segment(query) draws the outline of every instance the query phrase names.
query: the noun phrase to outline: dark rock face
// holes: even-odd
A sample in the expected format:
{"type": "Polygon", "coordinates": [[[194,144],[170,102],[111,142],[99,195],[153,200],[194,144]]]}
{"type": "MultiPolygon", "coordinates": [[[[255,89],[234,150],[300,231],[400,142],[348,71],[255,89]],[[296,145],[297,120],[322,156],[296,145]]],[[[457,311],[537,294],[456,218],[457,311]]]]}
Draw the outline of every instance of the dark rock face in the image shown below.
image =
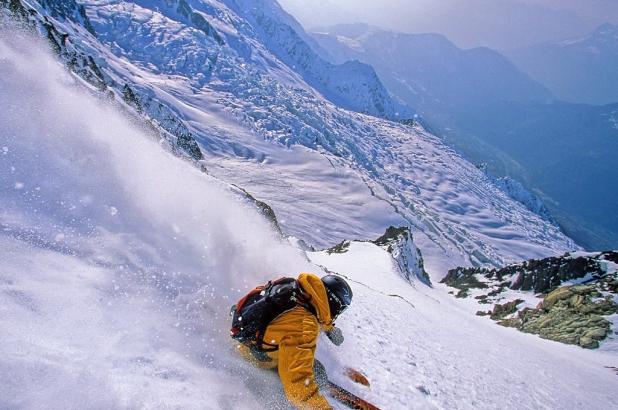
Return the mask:
{"type": "Polygon", "coordinates": [[[284,236],[275,213],[271,206],[264,202],[257,199],[244,189],[236,185],[232,184],[231,186],[236,189],[244,195],[259,211],[268,221],[270,221],[273,227],[279,234],[279,235],[284,236]]]}
{"type": "Polygon", "coordinates": [[[612,262],[618,264],[618,252],[613,251],[609,251],[604,253],[604,259],[612,262]]]}
{"type": "MultiPolygon", "coordinates": [[[[420,251],[414,243],[412,234],[409,227],[395,227],[391,226],[385,231],[384,235],[373,241],[366,241],[374,244],[386,250],[392,257],[396,263],[401,274],[407,281],[412,282],[414,278],[418,279],[427,286],[432,286],[431,280],[424,267],[424,262],[420,251]]],[[[342,254],[348,252],[352,242],[345,240],[335,246],[325,250],[329,254],[342,254]]]]}
{"type": "Polygon", "coordinates": [[[541,260],[533,260],[499,269],[469,268],[459,268],[451,270],[441,282],[460,290],[456,297],[465,298],[473,291],[480,294],[473,297],[481,304],[494,304],[493,310],[476,312],[478,316],[487,316],[504,326],[513,327],[523,332],[536,334],[543,338],[586,348],[597,348],[603,340],[612,334],[611,323],[604,317],[618,313],[618,305],[614,300],[618,292],[618,268],[613,264],[618,264],[618,252],[605,252],[582,256],[573,256],[566,254],[561,257],[554,257],[541,260]],[[504,302],[504,293],[506,289],[523,292],[532,292],[543,295],[543,299],[536,308],[519,308],[524,300],[520,299],[504,302]],[[570,281],[574,281],[580,285],[564,285],[570,281]]]}
{"type": "Polygon", "coordinates": [[[590,258],[579,257],[574,259],[555,258],[551,258],[538,261],[533,260],[522,264],[523,272],[519,273],[516,279],[510,287],[516,290],[532,290],[536,293],[545,293],[558,286],[565,281],[569,280],[582,278],[589,274],[596,276],[601,276],[603,271],[598,261],[590,258]]]}
{"type": "Polygon", "coordinates": [[[143,108],[139,99],[136,95],[134,91],[132,89],[128,84],[125,84],[123,88],[123,100],[129,105],[135,108],[138,112],[138,113],[142,113],[143,112],[143,108]]]}
{"type": "Polygon", "coordinates": [[[524,301],[520,299],[519,299],[503,304],[496,304],[493,310],[490,314],[491,320],[502,320],[507,316],[517,312],[517,306],[524,301]]]}
{"type": "Polygon", "coordinates": [[[20,17],[21,19],[25,19],[26,17],[26,10],[23,6],[19,0],[0,0],[0,6],[7,8],[10,11],[15,15],[20,17]]]}
{"type": "Polygon", "coordinates": [[[449,271],[448,275],[440,283],[445,283],[452,287],[459,289],[456,297],[460,298],[464,298],[469,296],[468,290],[473,289],[484,289],[488,288],[488,285],[478,280],[475,275],[480,270],[477,268],[459,268],[449,271]]]}
{"type": "Polygon", "coordinates": [[[177,12],[183,16],[187,19],[197,28],[203,32],[217,41],[218,44],[223,45],[224,41],[220,34],[216,30],[204,17],[203,15],[194,11],[192,7],[188,4],[186,0],[178,0],[177,12]]]}
{"type": "Polygon", "coordinates": [[[611,261],[618,256],[616,252],[604,252],[595,257],[580,257],[572,258],[567,254],[561,257],[552,257],[540,260],[532,260],[516,265],[512,265],[499,269],[471,268],[457,268],[450,271],[441,283],[463,290],[462,287],[475,288],[488,287],[478,280],[475,275],[479,275],[491,282],[501,282],[504,286],[514,290],[533,291],[538,294],[549,292],[568,280],[579,279],[591,274],[591,279],[600,277],[605,274],[600,262],[607,260],[611,261]]]}
{"type": "Polygon", "coordinates": [[[203,154],[196,141],[191,133],[183,134],[178,135],[176,144],[179,149],[185,152],[192,158],[199,161],[203,159],[203,154]]]}

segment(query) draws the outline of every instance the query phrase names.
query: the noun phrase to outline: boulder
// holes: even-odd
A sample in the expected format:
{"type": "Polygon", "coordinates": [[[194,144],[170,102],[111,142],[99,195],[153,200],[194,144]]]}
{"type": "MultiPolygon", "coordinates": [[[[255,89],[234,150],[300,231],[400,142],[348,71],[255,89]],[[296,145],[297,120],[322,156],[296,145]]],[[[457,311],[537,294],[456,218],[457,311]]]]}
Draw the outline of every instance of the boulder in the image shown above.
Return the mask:
{"type": "Polygon", "coordinates": [[[573,292],[571,287],[563,287],[555,290],[545,297],[543,303],[542,308],[545,310],[550,310],[557,302],[561,300],[568,299],[573,296],[573,292]]]}

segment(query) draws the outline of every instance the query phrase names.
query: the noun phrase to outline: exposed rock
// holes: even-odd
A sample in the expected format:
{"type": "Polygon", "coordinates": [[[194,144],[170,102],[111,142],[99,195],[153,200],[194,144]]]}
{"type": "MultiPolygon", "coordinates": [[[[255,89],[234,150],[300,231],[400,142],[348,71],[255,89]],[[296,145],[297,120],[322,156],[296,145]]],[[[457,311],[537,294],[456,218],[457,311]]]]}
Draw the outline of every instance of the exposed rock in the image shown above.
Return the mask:
{"type": "Polygon", "coordinates": [[[27,12],[26,10],[19,0],[0,0],[0,6],[8,8],[8,10],[21,20],[25,20],[27,16],[27,12]]]}
{"type": "Polygon", "coordinates": [[[16,19],[45,36],[52,49],[65,64],[68,69],[101,92],[102,97],[113,100],[115,94],[120,95],[126,106],[121,106],[130,116],[134,116],[129,107],[136,111],[136,119],[153,131],[153,135],[166,141],[166,148],[178,155],[192,159],[200,169],[205,170],[204,164],[199,162],[204,158],[198,143],[189,129],[172,110],[135,84],[119,84],[106,74],[104,61],[97,61],[83,50],[78,43],[74,43],[69,35],[60,31],[55,24],[64,19],[71,20],[79,24],[96,36],[95,32],[88,18],[84,7],[73,0],[37,0],[46,13],[40,13],[29,5],[18,0],[0,0],[0,6],[7,8],[16,19]]]}
{"type": "Polygon", "coordinates": [[[414,243],[412,234],[409,227],[395,227],[391,226],[386,230],[385,234],[373,242],[375,244],[386,249],[393,257],[397,263],[401,272],[408,281],[411,281],[414,276],[427,285],[431,287],[431,281],[427,273],[424,268],[424,262],[420,251],[414,243]]]}
{"type": "Polygon", "coordinates": [[[263,216],[272,223],[273,226],[280,235],[283,236],[283,234],[274,210],[268,204],[253,197],[249,192],[242,188],[236,185],[232,184],[231,186],[241,192],[249,201],[253,203],[263,216]]]}
{"type": "Polygon", "coordinates": [[[494,304],[493,311],[477,311],[478,316],[489,316],[501,325],[516,328],[524,332],[537,334],[543,338],[587,348],[598,348],[600,342],[612,333],[610,322],[604,317],[618,312],[618,305],[614,301],[614,295],[618,294],[618,272],[612,262],[618,258],[618,252],[606,252],[596,254],[580,256],[567,255],[539,260],[533,260],[499,269],[473,268],[459,268],[451,270],[442,282],[459,290],[457,297],[468,297],[472,289],[476,289],[474,297],[480,304],[494,304]],[[519,309],[522,299],[504,301],[505,290],[514,291],[540,293],[543,298],[536,308],[519,309]],[[568,281],[582,284],[562,286],[568,281]]]}
{"type": "MultiPolygon", "coordinates": [[[[542,260],[533,260],[526,262],[522,266],[523,270],[518,273],[515,280],[511,285],[511,289],[532,290],[537,293],[545,293],[550,291],[565,281],[569,280],[582,278],[587,275],[600,276],[605,274],[598,260],[592,258],[582,257],[576,258],[549,258],[542,260]]],[[[501,273],[504,275],[509,273],[507,268],[507,271],[501,273]]]]}
{"type": "Polygon", "coordinates": [[[540,260],[530,260],[520,264],[512,265],[499,269],[477,268],[458,268],[451,270],[441,282],[461,290],[467,290],[473,288],[484,289],[489,286],[484,282],[492,284],[495,292],[500,293],[506,288],[514,290],[532,291],[538,294],[548,293],[560,286],[564,281],[580,279],[590,276],[591,280],[598,279],[606,274],[602,263],[618,256],[617,252],[604,252],[591,257],[573,257],[567,254],[561,257],[552,257],[540,260]],[[483,277],[487,281],[481,282],[478,277],[483,277]]]}
{"type": "Polygon", "coordinates": [[[478,268],[457,268],[449,271],[446,277],[440,282],[446,284],[449,286],[459,289],[456,297],[461,298],[469,297],[469,289],[485,289],[488,287],[486,283],[481,282],[477,279],[476,274],[478,272],[478,268]]]}
{"type": "Polygon", "coordinates": [[[143,113],[143,108],[141,102],[132,89],[128,84],[124,84],[123,91],[122,93],[124,101],[129,105],[136,109],[140,114],[143,113]]]}
{"type": "Polygon", "coordinates": [[[217,31],[206,19],[202,14],[195,11],[193,9],[187,2],[186,0],[178,0],[177,11],[180,15],[184,17],[194,25],[198,29],[208,36],[212,37],[219,45],[223,45],[224,41],[221,35],[217,31]]]}
{"type": "Polygon", "coordinates": [[[618,313],[618,307],[611,296],[598,299],[598,293],[595,286],[566,286],[558,289],[549,294],[536,310],[528,308],[519,312],[516,317],[502,321],[498,324],[516,328],[527,333],[538,334],[543,338],[557,341],[568,344],[575,344],[585,348],[599,348],[599,342],[611,334],[611,323],[602,316],[618,313]]]}
{"type": "Polygon", "coordinates": [[[510,315],[517,312],[517,306],[523,302],[524,300],[518,299],[513,301],[502,304],[496,304],[490,316],[492,320],[501,320],[510,315]]]}
{"type": "Polygon", "coordinates": [[[191,133],[181,134],[177,136],[176,146],[181,150],[185,152],[192,158],[198,161],[203,159],[203,154],[198,144],[191,133]]]}
{"type": "Polygon", "coordinates": [[[543,301],[542,306],[545,310],[550,310],[552,306],[556,304],[558,301],[568,299],[574,294],[569,287],[565,287],[557,289],[549,294],[543,301]]]}
{"type": "Polygon", "coordinates": [[[614,251],[604,252],[604,259],[612,262],[618,264],[618,252],[614,251]]]}
{"type": "Polygon", "coordinates": [[[334,254],[341,254],[346,253],[349,249],[350,245],[350,241],[345,241],[345,240],[340,243],[326,250],[326,251],[329,255],[334,254]]]}
{"type": "Polygon", "coordinates": [[[40,5],[45,9],[49,11],[50,15],[55,18],[68,19],[78,22],[80,24],[93,35],[96,36],[96,33],[90,21],[87,16],[83,5],[79,4],[74,0],[37,0],[40,5]]]}

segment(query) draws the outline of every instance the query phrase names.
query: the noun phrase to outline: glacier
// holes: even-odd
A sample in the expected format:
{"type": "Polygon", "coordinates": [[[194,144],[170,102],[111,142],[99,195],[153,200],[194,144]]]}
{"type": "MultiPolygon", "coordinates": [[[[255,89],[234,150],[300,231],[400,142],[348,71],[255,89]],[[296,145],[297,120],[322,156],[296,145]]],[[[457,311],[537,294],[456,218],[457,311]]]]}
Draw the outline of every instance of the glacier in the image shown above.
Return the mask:
{"type": "Polygon", "coordinates": [[[171,1],[162,9],[147,1],[96,0],[82,3],[98,38],[81,33],[81,27],[68,20],[57,22],[61,30],[76,37],[82,48],[92,54],[111,84],[130,83],[140,98],[154,99],[166,106],[185,124],[206,152],[205,165],[212,173],[247,189],[258,198],[269,203],[281,219],[284,231],[318,247],[327,247],[351,238],[367,239],[380,236],[389,225],[411,225],[431,271],[441,271],[446,260],[452,267],[467,264],[502,263],[557,253],[578,247],[557,228],[512,202],[474,167],[425,130],[342,109],[333,105],[278,59],[260,39],[245,16],[245,10],[234,2],[208,1],[184,2],[207,18],[223,40],[223,45],[177,15],[177,2],[171,1]],[[372,205],[366,207],[360,200],[334,204],[327,192],[337,193],[342,189],[372,205]],[[272,183],[273,177],[287,183],[272,183]]]}

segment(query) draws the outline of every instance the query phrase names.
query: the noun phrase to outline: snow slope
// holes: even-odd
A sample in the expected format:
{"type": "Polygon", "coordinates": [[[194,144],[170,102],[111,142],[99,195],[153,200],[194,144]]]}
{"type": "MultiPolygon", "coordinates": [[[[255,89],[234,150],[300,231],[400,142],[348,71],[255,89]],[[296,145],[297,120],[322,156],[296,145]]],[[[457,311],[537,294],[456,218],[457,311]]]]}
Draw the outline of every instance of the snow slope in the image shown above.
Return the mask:
{"type": "MultiPolygon", "coordinates": [[[[425,131],[338,109],[325,101],[279,83],[267,82],[282,94],[269,94],[270,87],[237,95],[205,82],[201,89],[189,78],[130,60],[121,51],[116,55],[70,21],[52,20],[96,56],[107,76],[122,85],[128,79],[140,90],[171,106],[196,135],[204,150],[210,175],[158,147],[159,135],[120,114],[83,90],[92,90],[19,32],[0,30],[0,238],[0,408],[184,408],[286,408],[275,374],[253,370],[237,359],[227,333],[229,305],[248,288],[269,278],[307,270],[322,273],[300,250],[283,241],[247,198],[224,181],[239,182],[273,205],[284,229],[311,243],[330,243],[345,235],[376,238],[390,222],[412,223],[415,241],[438,277],[445,267],[480,259],[482,250],[498,260],[554,252],[574,245],[554,228],[503,195],[480,172],[425,131]],[[332,145],[312,146],[301,138],[288,147],[262,138],[281,131],[230,114],[266,112],[268,106],[270,118],[302,130],[312,119],[324,117],[308,135],[324,136],[332,128],[332,145]],[[300,104],[293,117],[286,102],[300,104]]],[[[512,332],[472,317],[439,292],[402,278],[394,260],[381,247],[361,248],[331,259],[312,253],[311,260],[377,289],[378,293],[354,282],[355,304],[340,321],[348,339],[339,351],[321,339],[319,356],[334,379],[386,408],[604,408],[615,405],[615,374],[602,366],[618,366],[615,357],[602,352],[581,352],[512,332]],[[342,378],[345,365],[366,371],[374,385],[370,392],[342,378]],[[383,294],[397,293],[417,307],[412,312],[409,303],[383,294]],[[337,257],[351,257],[356,263],[339,264],[337,257]],[[571,380],[557,377],[572,373],[571,380]]],[[[150,27],[146,18],[142,33],[150,27]]]]}
{"type": "Polygon", "coordinates": [[[309,84],[338,106],[391,119],[411,118],[413,113],[410,109],[393,101],[372,67],[357,61],[347,61],[335,66],[321,57],[323,52],[317,42],[305,32],[301,25],[291,16],[284,11],[276,0],[236,0],[232,3],[238,4],[238,9],[251,25],[260,39],[275,55],[303,77],[309,84]]]}
{"type": "MultiPolygon", "coordinates": [[[[535,336],[494,325],[490,321],[471,314],[466,307],[444,292],[437,292],[423,286],[409,287],[398,274],[392,260],[384,250],[370,243],[355,242],[344,254],[318,252],[309,254],[313,262],[346,276],[352,281],[355,303],[341,316],[340,325],[347,336],[345,348],[338,351],[323,343],[324,354],[339,363],[358,363],[371,379],[371,389],[358,388],[380,408],[401,409],[608,409],[618,406],[616,373],[610,369],[618,360],[613,352],[588,351],[580,348],[542,340],[535,336]]],[[[338,381],[345,383],[344,377],[338,374],[338,381]]]]}
{"type": "Polygon", "coordinates": [[[410,225],[431,273],[439,278],[451,267],[470,264],[500,264],[532,257],[544,257],[577,247],[555,227],[513,202],[478,170],[424,130],[340,109],[320,96],[269,51],[235,8],[218,1],[192,1],[191,5],[225,41],[220,45],[210,30],[208,35],[171,8],[155,7],[149,1],[90,0],[81,2],[98,38],[93,38],[71,20],[56,20],[55,24],[96,60],[111,85],[130,83],[140,98],[161,102],[184,122],[201,145],[210,172],[247,189],[259,199],[266,200],[280,217],[284,231],[319,247],[327,247],[349,238],[375,239],[390,225],[410,225]],[[343,194],[352,196],[350,201],[332,200],[343,194]]]}
{"type": "MultiPolygon", "coordinates": [[[[1,159],[0,302],[0,408],[20,409],[231,408],[285,408],[275,374],[250,369],[235,357],[226,330],[228,305],[244,290],[267,277],[307,269],[320,272],[296,249],[281,241],[268,222],[226,185],[160,149],[147,133],[79,89],[78,83],[32,43],[3,33],[0,37],[0,95],[2,130],[0,134],[1,159]]],[[[600,408],[616,406],[616,375],[602,366],[618,366],[616,356],[554,344],[492,325],[468,314],[445,295],[419,283],[413,287],[399,275],[395,260],[382,248],[368,243],[353,243],[346,254],[310,253],[311,261],[351,277],[356,302],[340,320],[348,340],[340,350],[321,339],[319,355],[335,380],[387,409],[600,408]],[[342,374],[348,365],[366,372],[372,383],[371,389],[352,385],[342,374]]]]}
{"type": "Polygon", "coordinates": [[[0,123],[0,267],[0,409],[69,408],[254,408],[255,399],[244,383],[226,331],[228,306],[249,286],[268,277],[310,268],[305,258],[281,239],[247,201],[229,187],[161,149],[146,132],[79,89],[76,81],[35,44],[3,30],[0,40],[0,123]]]}

